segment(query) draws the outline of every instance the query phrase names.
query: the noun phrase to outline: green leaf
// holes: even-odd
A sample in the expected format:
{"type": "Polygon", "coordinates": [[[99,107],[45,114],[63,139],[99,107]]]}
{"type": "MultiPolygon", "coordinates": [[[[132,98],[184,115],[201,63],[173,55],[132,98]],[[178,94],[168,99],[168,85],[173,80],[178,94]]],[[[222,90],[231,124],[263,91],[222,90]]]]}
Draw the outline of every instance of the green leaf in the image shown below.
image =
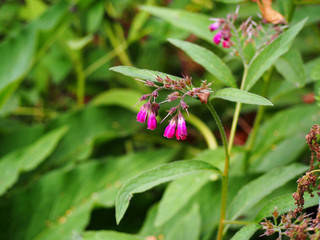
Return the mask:
{"type": "Polygon", "coordinates": [[[253,93],[248,92],[235,88],[225,88],[217,91],[213,94],[212,98],[218,98],[234,102],[239,102],[248,104],[263,105],[269,106],[273,106],[273,104],[267,99],[263,97],[253,93]]]}
{"type": "Polygon", "coordinates": [[[252,236],[257,230],[261,228],[262,227],[258,224],[252,224],[245,226],[240,229],[231,239],[232,240],[247,240],[251,238],[252,236]]]}
{"type": "Polygon", "coordinates": [[[179,178],[183,176],[201,171],[208,171],[208,170],[220,173],[220,171],[207,162],[190,160],[191,161],[179,161],[167,164],[162,165],[158,167],[147,171],[133,178],[122,187],[119,192],[117,196],[116,203],[116,218],[118,225],[125,213],[129,205],[130,200],[134,193],[138,193],[143,192],[153,187],[166,182],[179,178]]]}
{"type": "MultiPolygon", "coordinates": [[[[291,18],[292,18],[295,7],[294,4],[294,0],[278,0],[278,3],[280,12],[285,18],[287,22],[290,22],[291,18]]],[[[304,16],[308,16],[307,14],[304,16]]]]}
{"type": "Polygon", "coordinates": [[[306,81],[306,75],[303,63],[302,57],[299,51],[295,50],[290,50],[276,61],[275,66],[278,72],[288,81],[294,83],[297,87],[301,87],[305,85],[306,81]]]}
{"type": "Polygon", "coordinates": [[[141,172],[154,167],[162,163],[170,161],[177,152],[170,149],[163,149],[126,155],[121,157],[111,157],[88,162],[72,167],[52,171],[36,181],[32,186],[9,197],[0,207],[0,225],[7,228],[0,230],[0,239],[21,240],[28,240],[37,239],[46,240],[71,239],[72,233],[83,231],[89,222],[92,209],[96,206],[101,207],[113,207],[117,193],[122,184],[141,172]]]}
{"type": "Polygon", "coordinates": [[[311,69],[310,78],[313,80],[320,80],[320,64],[316,64],[318,65],[314,66],[312,70],[311,69]]]}
{"type": "Polygon", "coordinates": [[[186,205],[189,201],[208,181],[211,173],[200,172],[192,175],[186,176],[176,180],[169,184],[169,185],[166,189],[164,194],[160,202],[155,222],[155,226],[160,226],[167,221],[186,205]],[[177,201],[179,203],[177,206],[177,201]]]}
{"type": "Polygon", "coordinates": [[[23,172],[29,171],[35,168],[48,157],[55,148],[60,140],[64,135],[68,129],[67,127],[61,127],[61,128],[54,130],[47,134],[42,137],[34,143],[27,147],[22,149],[16,150],[6,155],[0,159],[0,196],[11,186],[16,182],[20,173],[23,172]]]}
{"type": "Polygon", "coordinates": [[[257,159],[251,164],[250,169],[260,172],[266,172],[274,168],[283,166],[288,164],[292,162],[301,155],[301,154],[305,149],[306,146],[305,141],[306,141],[304,136],[298,135],[299,136],[294,136],[286,139],[278,143],[273,144],[271,148],[267,151],[262,153],[263,152],[254,153],[251,159],[257,159]]]}
{"type": "Polygon", "coordinates": [[[139,100],[142,95],[142,94],[136,91],[137,90],[125,89],[114,89],[116,88],[103,92],[94,98],[90,103],[90,104],[97,105],[117,105],[123,107],[124,107],[135,112],[139,112],[139,107],[138,105],[134,106],[139,100]]]}
{"type": "Polygon", "coordinates": [[[285,167],[278,168],[274,169],[252,181],[246,185],[241,188],[238,193],[233,199],[229,207],[227,212],[228,218],[233,220],[237,218],[248,210],[262,199],[271,193],[278,188],[284,185],[289,181],[295,178],[302,173],[306,171],[308,167],[304,165],[298,164],[292,164],[292,165],[285,167]]]}
{"type": "Polygon", "coordinates": [[[80,110],[70,112],[60,116],[49,123],[47,128],[51,129],[68,124],[70,129],[57,148],[50,157],[46,164],[50,165],[53,164],[54,166],[66,163],[67,162],[73,160],[73,161],[86,159],[91,153],[96,140],[102,140],[105,142],[109,141],[113,139],[127,136],[131,134],[142,126],[136,122],[135,114],[132,112],[117,106],[88,106],[80,110]]]}
{"type": "Polygon", "coordinates": [[[233,4],[243,2],[247,0],[214,0],[217,2],[222,2],[228,4],[233,4]]]}
{"type": "Polygon", "coordinates": [[[167,240],[175,240],[179,239],[188,240],[198,240],[200,236],[201,219],[199,211],[199,206],[198,204],[194,204],[190,211],[182,218],[178,221],[175,223],[170,232],[169,231],[166,237],[167,240]]]}
{"type": "Polygon", "coordinates": [[[217,56],[212,52],[196,44],[180,40],[174,39],[168,39],[169,42],[178,47],[187,53],[194,61],[198,63],[219,80],[227,85],[232,87],[236,87],[236,82],[228,66],[217,56]]]}
{"type": "Polygon", "coordinates": [[[175,76],[160,72],[151,70],[143,69],[139,69],[134,67],[128,66],[115,66],[117,67],[112,67],[108,70],[110,70],[121,73],[121,74],[135,78],[146,80],[148,80],[156,82],[155,78],[156,78],[157,75],[161,77],[161,78],[165,78],[167,76],[171,78],[172,79],[182,79],[180,78],[175,76]]]}
{"type": "Polygon", "coordinates": [[[14,91],[15,91],[23,77],[31,68],[37,42],[36,32],[33,28],[29,27],[24,30],[20,32],[17,36],[9,38],[0,45],[0,55],[2,59],[6,59],[0,65],[0,109],[14,91]]]}
{"type": "MultiPolygon", "coordinates": [[[[291,193],[280,196],[276,197],[272,199],[266,204],[265,204],[255,217],[255,222],[259,222],[265,218],[272,216],[272,212],[274,212],[275,208],[276,207],[280,215],[290,211],[293,211],[296,207],[294,198],[292,197],[292,193],[291,193]]],[[[310,195],[309,194],[305,194],[304,199],[305,199],[304,208],[305,209],[312,206],[318,205],[319,201],[319,197],[310,197],[310,195]]]]}
{"type": "Polygon", "coordinates": [[[174,10],[163,7],[146,6],[142,6],[141,9],[151,14],[161,18],[167,21],[173,25],[185,30],[211,43],[213,38],[212,34],[208,29],[209,25],[213,22],[209,20],[210,16],[203,15],[198,13],[192,13],[187,11],[179,10],[174,10]]]}
{"type": "Polygon", "coordinates": [[[244,89],[248,91],[258,80],[262,76],[264,72],[272,66],[278,58],[289,50],[292,43],[297,34],[300,32],[307,20],[308,19],[304,19],[292,27],[287,31],[281,35],[275,40],[263,49],[258,55],[253,58],[249,64],[248,72],[246,80],[244,89]]]}
{"type": "Polygon", "coordinates": [[[119,240],[145,240],[145,238],[134,235],[129,234],[125,233],[118,232],[112,231],[87,231],[81,234],[83,240],[119,240]]]}

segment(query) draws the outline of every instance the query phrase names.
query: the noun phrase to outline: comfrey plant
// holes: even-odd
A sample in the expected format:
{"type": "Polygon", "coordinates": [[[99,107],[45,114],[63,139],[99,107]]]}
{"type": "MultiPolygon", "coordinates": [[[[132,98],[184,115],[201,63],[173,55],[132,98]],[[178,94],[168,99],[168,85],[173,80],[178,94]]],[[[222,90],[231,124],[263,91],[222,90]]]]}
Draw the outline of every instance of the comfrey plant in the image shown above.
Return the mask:
{"type": "Polygon", "coordinates": [[[319,142],[320,132],[320,125],[314,125],[308,135],[306,135],[306,140],[309,146],[311,153],[310,168],[305,175],[298,179],[297,183],[298,183],[297,191],[293,195],[294,200],[295,198],[296,209],[286,214],[281,215],[280,222],[278,222],[279,214],[277,209],[272,213],[273,221],[265,219],[261,224],[266,231],[263,235],[269,236],[274,234],[278,234],[278,239],[280,240],[284,236],[290,237],[290,239],[298,239],[304,240],[309,239],[313,240],[320,239],[320,202],[316,213],[307,214],[302,212],[305,202],[304,193],[309,193],[311,197],[315,197],[314,192],[317,192],[317,198],[320,198],[320,182],[318,181],[320,169],[320,146],[319,142]]]}
{"type": "MultiPolygon", "coordinates": [[[[117,196],[116,203],[116,217],[118,224],[125,214],[133,194],[147,190],[157,185],[183,176],[201,171],[210,171],[220,176],[221,184],[221,196],[220,215],[217,233],[217,239],[222,240],[230,224],[242,224],[242,221],[235,221],[240,215],[235,206],[227,215],[230,159],[242,104],[251,104],[260,105],[246,148],[247,153],[244,162],[244,172],[248,171],[250,154],[257,136],[259,126],[266,106],[272,106],[271,102],[265,98],[268,88],[273,65],[277,59],[288,51],[295,37],[303,27],[306,19],[285,30],[285,26],[280,26],[264,21],[258,23],[251,18],[246,19],[242,23],[238,21],[238,9],[233,13],[224,18],[212,18],[213,23],[203,28],[209,28],[208,33],[213,32],[213,43],[217,45],[222,44],[222,49],[228,50],[228,54],[242,62],[243,72],[241,79],[237,82],[237,80],[225,62],[212,52],[194,43],[175,39],[168,39],[171,43],[181,49],[228,87],[213,91],[211,90],[212,82],[204,81],[196,88],[188,76],[178,77],[155,71],[123,66],[114,67],[110,69],[141,81],[147,86],[153,88],[152,92],[141,97],[139,102],[144,102],[137,116],[137,121],[141,123],[147,123],[147,128],[153,130],[157,128],[158,124],[157,118],[159,109],[165,108],[165,103],[170,102],[177,103],[174,107],[167,109],[168,113],[161,122],[169,117],[169,123],[165,129],[163,136],[167,138],[176,137],[177,140],[186,140],[188,135],[185,118],[181,113],[185,111],[189,114],[188,97],[195,98],[208,108],[217,125],[221,136],[224,153],[224,167],[222,171],[208,162],[187,160],[165,164],[137,176],[122,186],[117,196]],[[212,103],[215,98],[222,99],[236,103],[228,140],[225,130],[217,113],[212,103]],[[260,78],[263,78],[263,90],[260,95],[249,92],[260,78]],[[248,44],[252,44],[255,50],[253,54],[247,54],[248,44]],[[162,102],[158,101],[159,94],[170,92],[162,102]]],[[[238,201],[240,205],[246,204],[238,201]]]]}

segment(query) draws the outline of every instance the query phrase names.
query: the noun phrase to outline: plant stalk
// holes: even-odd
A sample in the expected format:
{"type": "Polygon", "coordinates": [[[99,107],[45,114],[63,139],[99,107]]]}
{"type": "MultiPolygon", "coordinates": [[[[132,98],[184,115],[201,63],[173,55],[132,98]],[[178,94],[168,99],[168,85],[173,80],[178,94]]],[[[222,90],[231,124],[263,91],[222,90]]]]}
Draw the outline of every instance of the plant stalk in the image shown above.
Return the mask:
{"type": "MultiPolygon", "coordinates": [[[[228,150],[229,155],[230,155],[233,145],[234,140],[239,117],[241,109],[242,103],[237,102],[236,105],[236,106],[233,119],[231,128],[229,137],[228,150]]],[[[244,89],[244,85],[247,77],[248,69],[248,65],[244,64],[244,71],[241,83],[240,89],[242,90],[244,89]]]]}
{"type": "Polygon", "coordinates": [[[218,127],[219,131],[220,132],[223,144],[225,153],[225,163],[224,172],[222,178],[222,186],[221,207],[221,213],[220,217],[218,233],[217,238],[218,240],[222,240],[225,221],[226,215],[227,200],[228,182],[229,171],[230,157],[228,149],[228,143],[227,139],[226,134],[221,121],[217,113],[210,102],[210,100],[207,105],[212,115],[215,120],[218,127]]]}

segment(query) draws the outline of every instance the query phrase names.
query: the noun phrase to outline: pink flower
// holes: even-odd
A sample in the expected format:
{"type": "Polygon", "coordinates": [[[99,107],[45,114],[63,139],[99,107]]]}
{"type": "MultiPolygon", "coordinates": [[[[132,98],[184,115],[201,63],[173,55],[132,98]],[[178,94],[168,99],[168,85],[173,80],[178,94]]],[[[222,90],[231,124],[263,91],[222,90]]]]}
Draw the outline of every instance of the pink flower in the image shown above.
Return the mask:
{"type": "Polygon", "coordinates": [[[146,121],[148,113],[148,111],[150,107],[150,103],[147,103],[143,105],[140,110],[138,114],[137,115],[137,121],[143,123],[146,121]]]}
{"type": "Polygon", "coordinates": [[[223,48],[229,48],[230,46],[230,42],[228,40],[224,40],[222,43],[223,48]]]}
{"type": "Polygon", "coordinates": [[[157,123],[156,116],[154,112],[151,112],[149,115],[147,125],[148,125],[148,129],[152,130],[156,129],[157,125],[157,123]]]}
{"type": "Polygon", "coordinates": [[[173,120],[172,118],[169,124],[166,128],[164,132],[163,136],[169,138],[173,138],[175,133],[176,125],[176,121],[174,117],[173,120]]]}
{"type": "Polygon", "coordinates": [[[220,42],[222,37],[222,33],[220,31],[214,36],[213,41],[214,43],[218,45],[220,42]]]}
{"type": "Polygon", "coordinates": [[[178,124],[176,134],[176,139],[179,140],[185,140],[187,137],[187,130],[185,120],[182,114],[180,113],[179,112],[178,119],[178,124]]]}
{"type": "Polygon", "coordinates": [[[221,24],[219,22],[215,22],[213,23],[209,26],[209,30],[212,31],[213,31],[217,30],[220,26],[221,24]]]}

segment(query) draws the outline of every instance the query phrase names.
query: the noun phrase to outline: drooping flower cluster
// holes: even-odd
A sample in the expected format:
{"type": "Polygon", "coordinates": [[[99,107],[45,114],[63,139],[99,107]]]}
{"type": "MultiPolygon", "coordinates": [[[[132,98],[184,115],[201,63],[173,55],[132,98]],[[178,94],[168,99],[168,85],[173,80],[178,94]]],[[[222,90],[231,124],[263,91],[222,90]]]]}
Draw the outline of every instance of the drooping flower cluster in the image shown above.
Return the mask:
{"type": "Polygon", "coordinates": [[[214,18],[210,20],[213,20],[214,22],[209,26],[209,30],[213,32],[214,31],[218,30],[216,34],[215,34],[213,38],[213,42],[217,45],[219,45],[222,40],[222,46],[225,48],[229,48],[232,44],[231,39],[230,41],[231,36],[232,36],[230,27],[225,19],[220,19],[222,18],[214,19],[214,18]]]}
{"type": "Polygon", "coordinates": [[[184,140],[188,137],[186,123],[182,111],[186,111],[188,114],[188,109],[189,107],[184,100],[186,96],[197,98],[203,103],[207,103],[208,99],[210,95],[210,87],[211,83],[208,83],[204,80],[199,88],[193,87],[191,78],[185,77],[179,79],[173,79],[168,76],[166,76],[163,78],[157,75],[154,81],[146,80],[144,85],[157,88],[150,94],[143,95],[138,102],[145,101],[148,101],[144,104],[143,104],[137,116],[137,121],[144,124],[147,120],[147,129],[153,130],[157,128],[157,119],[156,119],[160,105],[167,102],[171,102],[179,100],[177,106],[173,107],[169,110],[167,116],[160,122],[163,122],[167,117],[172,116],[170,121],[164,132],[163,136],[168,138],[172,138],[175,136],[177,140],[184,140]],[[158,97],[160,90],[173,90],[173,92],[167,96],[165,101],[158,103],[156,101],[158,97]]]}

